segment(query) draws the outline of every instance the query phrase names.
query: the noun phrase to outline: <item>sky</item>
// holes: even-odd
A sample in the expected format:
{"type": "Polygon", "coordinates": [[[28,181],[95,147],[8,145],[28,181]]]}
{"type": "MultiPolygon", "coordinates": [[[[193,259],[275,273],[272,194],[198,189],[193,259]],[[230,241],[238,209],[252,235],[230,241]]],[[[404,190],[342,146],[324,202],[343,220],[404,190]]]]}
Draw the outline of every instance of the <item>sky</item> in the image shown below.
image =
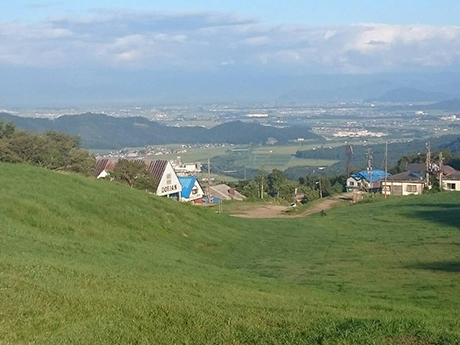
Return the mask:
{"type": "Polygon", "coordinates": [[[86,102],[109,103],[122,100],[128,103],[183,96],[183,99],[220,100],[249,99],[268,100],[296,89],[331,89],[336,83],[333,78],[315,79],[314,84],[308,76],[346,75],[354,86],[376,83],[383,78],[385,83],[392,87],[418,84],[422,75],[436,74],[437,84],[442,75],[453,75],[459,72],[460,48],[460,2],[451,0],[347,1],[332,0],[302,1],[295,0],[247,1],[170,0],[166,1],[136,0],[63,1],[1,0],[0,5],[0,76],[4,80],[0,85],[0,105],[57,104],[86,102]],[[398,75],[405,75],[404,83],[398,75]]]}

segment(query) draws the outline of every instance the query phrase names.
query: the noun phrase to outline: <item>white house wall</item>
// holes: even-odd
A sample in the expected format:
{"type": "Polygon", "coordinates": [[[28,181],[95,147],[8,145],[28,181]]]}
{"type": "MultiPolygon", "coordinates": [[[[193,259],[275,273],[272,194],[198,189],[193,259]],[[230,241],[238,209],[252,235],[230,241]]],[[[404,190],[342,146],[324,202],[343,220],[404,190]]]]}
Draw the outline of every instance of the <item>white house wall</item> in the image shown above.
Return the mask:
{"type": "Polygon", "coordinates": [[[460,181],[458,180],[443,180],[443,189],[449,191],[460,191],[460,181]],[[453,184],[455,184],[455,188],[451,188],[452,183],[453,184]]]}
{"type": "Polygon", "coordinates": [[[165,168],[164,172],[157,189],[157,196],[166,196],[177,193],[181,194],[182,187],[178,178],[171,164],[168,162],[165,168]]]}

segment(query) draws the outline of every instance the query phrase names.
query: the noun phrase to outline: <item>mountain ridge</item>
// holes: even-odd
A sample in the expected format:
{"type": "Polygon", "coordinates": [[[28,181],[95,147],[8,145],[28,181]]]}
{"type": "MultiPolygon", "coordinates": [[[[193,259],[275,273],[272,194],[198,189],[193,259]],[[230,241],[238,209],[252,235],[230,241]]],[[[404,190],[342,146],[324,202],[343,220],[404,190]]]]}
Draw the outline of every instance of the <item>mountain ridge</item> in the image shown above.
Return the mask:
{"type": "Polygon", "coordinates": [[[319,138],[316,134],[312,133],[308,127],[287,127],[281,128],[270,126],[265,126],[258,123],[247,123],[239,121],[224,123],[208,129],[196,126],[192,127],[174,127],[163,125],[157,122],[151,121],[144,117],[113,117],[103,114],[97,114],[89,113],[77,115],[64,115],[54,119],[32,118],[20,117],[5,113],[0,113],[0,120],[7,122],[14,122],[19,129],[34,131],[56,130],[81,137],[85,148],[111,149],[127,147],[138,147],[148,145],[173,144],[216,143],[244,144],[257,143],[265,143],[269,138],[273,138],[282,143],[301,137],[307,139],[319,138]]]}

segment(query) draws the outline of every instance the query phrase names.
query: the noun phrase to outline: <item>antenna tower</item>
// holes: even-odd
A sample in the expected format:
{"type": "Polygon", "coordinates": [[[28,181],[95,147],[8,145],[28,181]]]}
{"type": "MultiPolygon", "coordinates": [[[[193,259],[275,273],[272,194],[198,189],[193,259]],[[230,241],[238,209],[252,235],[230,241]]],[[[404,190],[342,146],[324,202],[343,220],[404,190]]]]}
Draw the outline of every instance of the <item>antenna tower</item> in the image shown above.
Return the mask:
{"type": "Polygon", "coordinates": [[[351,173],[351,160],[353,152],[353,150],[351,144],[347,144],[346,149],[346,160],[347,158],[346,165],[346,178],[349,178],[351,173]]]}

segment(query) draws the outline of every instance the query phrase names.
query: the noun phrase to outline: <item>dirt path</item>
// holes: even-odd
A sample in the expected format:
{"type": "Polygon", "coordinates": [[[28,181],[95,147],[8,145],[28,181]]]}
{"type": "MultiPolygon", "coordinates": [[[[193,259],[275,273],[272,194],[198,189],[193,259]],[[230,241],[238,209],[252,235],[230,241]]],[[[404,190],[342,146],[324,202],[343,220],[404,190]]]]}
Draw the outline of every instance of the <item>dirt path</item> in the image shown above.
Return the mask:
{"type": "Polygon", "coordinates": [[[243,213],[239,214],[233,214],[232,216],[243,218],[296,218],[303,217],[323,211],[329,210],[334,207],[338,204],[342,202],[351,200],[351,194],[344,194],[330,198],[326,198],[318,202],[313,206],[309,208],[303,212],[298,214],[289,215],[284,213],[291,208],[279,205],[266,205],[247,210],[243,213]]]}

